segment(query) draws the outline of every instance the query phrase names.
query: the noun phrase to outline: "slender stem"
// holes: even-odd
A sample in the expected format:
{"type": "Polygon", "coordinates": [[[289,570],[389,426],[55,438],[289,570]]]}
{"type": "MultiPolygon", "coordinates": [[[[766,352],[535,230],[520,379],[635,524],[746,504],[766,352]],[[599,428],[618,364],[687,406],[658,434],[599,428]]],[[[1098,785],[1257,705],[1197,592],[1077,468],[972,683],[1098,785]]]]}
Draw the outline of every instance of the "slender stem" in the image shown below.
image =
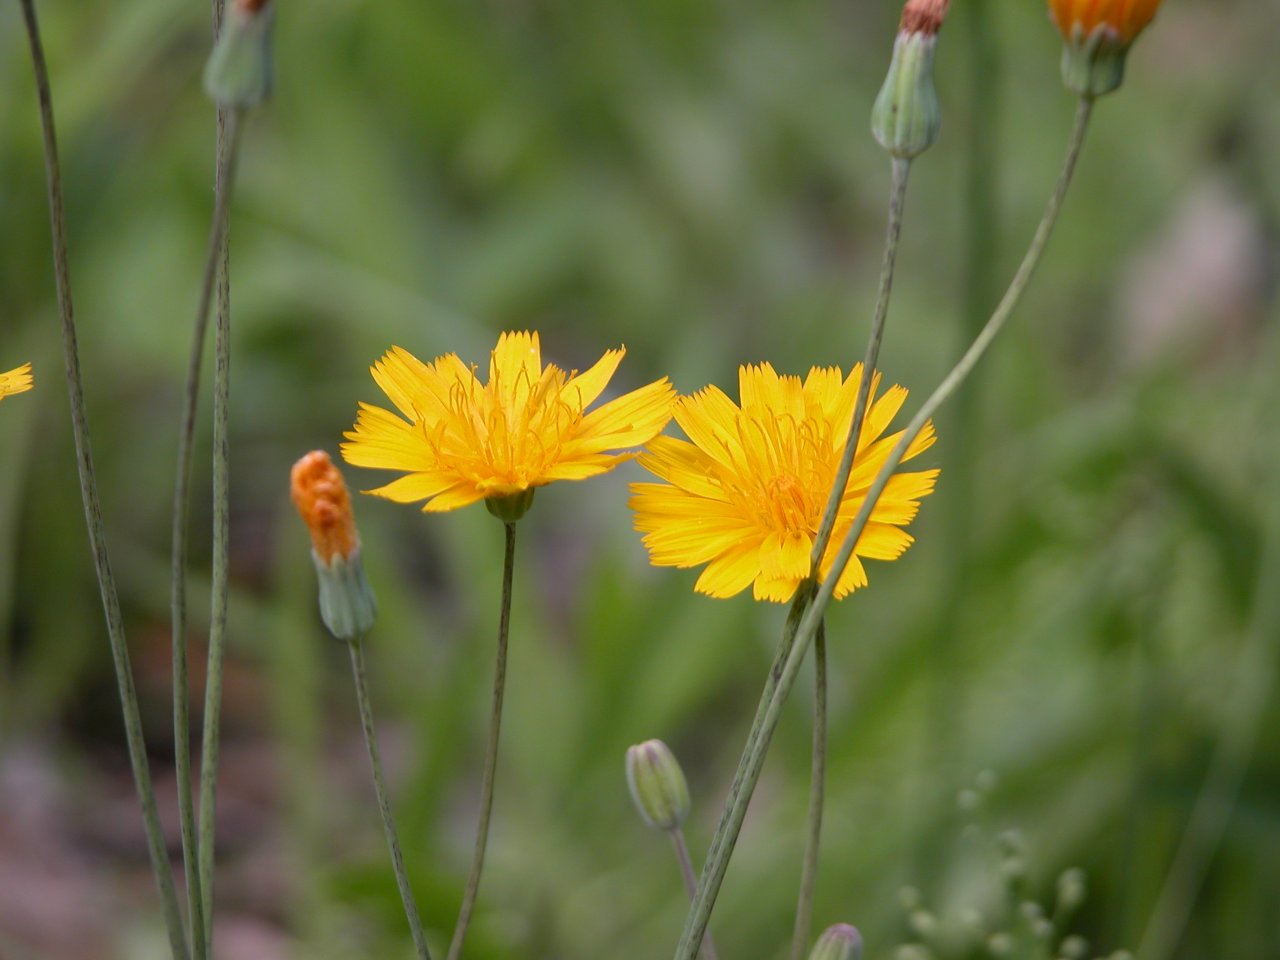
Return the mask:
{"type": "MultiPolygon", "coordinates": [[[[696,878],[692,865],[690,856],[682,828],[678,826],[669,832],[688,898],[692,899],[696,891],[696,878]]],[[[717,960],[717,954],[711,933],[709,929],[704,936],[702,947],[702,956],[707,960],[717,960]]]]}
{"type": "Polygon", "coordinates": [[[742,785],[726,806],[703,868],[698,893],[688,915],[675,955],[678,960],[693,960],[697,945],[710,917],[733,848],[729,835],[736,838],[784,703],[842,574],[881,494],[909,448],[937,408],[962,383],[1002,329],[1020,299],[1042,255],[1073,175],[1092,108],[1092,100],[1081,98],[1062,171],[1025,257],[1002,300],[967,352],[927,400],[909,424],[873,482],[829,572],[803,616],[772,697],[766,709],[760,736],[746,746],[733,783],[742,785]]]}
{"type": "MultiPolygon", "coordinates": [[[[227,581],[227,389],[229,333],[220,294],[215,373],[213,577],[202,738],[198,835],[195,847],[205,952],[211,956],[215,849],[216,784],[219,756],[227,581]]],[[[179,473],[175,487],[174,511],[173,590],[175,601],[175,636],[180,629],[185,644],[185,574],[187,513],[192,457],[191,448],[198,395],[201,358],[215,282],[225,266],[225,239],[242,130],[239,111],[226,111],[225,132],[220,139],[215,188],[215,206],[193,336],[179,445],[179,473]]]]}
{"type": "Polygon", "coordinates": [[[840,504],[844,496],[858,447],[872,387],[872,380],[882,342],[892,288],[907,185],[911,160],[895,157],[892,161],[890,195],[885,240],[876,301],[853,414],[845,446],[811,552],[811,567],[818,572],[833,531],[840,504]]]}
{"type": "Polygon", "coordinates": [[[419,960],[430,960],[430,953],[426,942],[417,908],[405,867],[383,774],[369,695],[361,637],[348,642],[362,727],[370,760],[376,795],[398,887],[419,960]]]}
{"type": "Polygon", "coordinates": [[[464,896],[448,953],[448,960],[456,960],[460,957],[478,894],[487,846],[487,841],[493,803],[496,766],[502,715],[512,594],[515,542],[515,522],[505,522],[505,544],[500,617],[492,696],[491,712],[481,791],[480,808],[473,859],[465,889],[464,896]]]}
{"type": "Polygon", "coordinates": [[[151,864],[161,896],[172,956],[176,959],[189,957],[175,885],[163,836],[146,754],[145,742],[116,585],[110,563],[90,441],[74,317],[67,250],[62,186],[49,79],[33,0],[20,0],[30,46],[41,121],[57,295],[81,496],[119,692],[130,761],[141,808],[151,864]]]}
{"type": "MultiPolygon", "coordinates": [[[[681,943],[682,950],[688,943],[697,943],[705,931],[712,906],[738,838],[749,801],[759,775],[758,768],[750,778],[750,771],[741,760],[732,781],[702,868],[697,891],[692,901],[681,943]],[[689,926],[696,914],[699,927],[696,935],[689,934],[689,926]]],[[[814,583],[806,580],[799,586],[792,601],[774,660],[769,670],[746,741],[743,756],[754,756],[760,738],[765,734],[769,708],[793,647],[796,634],[813,593],[814,583]]],[[[694,952],[684,954],[686,960],[693,960],[694,952]]]]}
{"type": "Polygon", "coordinates": [[[813,904],[819,858],[823,817],[827,746],[827,659],[824,621],[820,621],[814,643],[815,673],[815,691],[813,737],[807,835],[790,957],[794,960],[801,960],[807,950],[811,931],[813,904]]]}

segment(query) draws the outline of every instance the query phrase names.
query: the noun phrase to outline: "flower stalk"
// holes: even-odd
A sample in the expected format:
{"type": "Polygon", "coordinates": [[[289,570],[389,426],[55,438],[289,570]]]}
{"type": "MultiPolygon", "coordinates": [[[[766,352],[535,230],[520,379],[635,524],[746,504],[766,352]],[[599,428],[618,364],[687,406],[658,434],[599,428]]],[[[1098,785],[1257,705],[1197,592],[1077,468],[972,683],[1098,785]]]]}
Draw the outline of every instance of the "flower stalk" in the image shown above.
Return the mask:
{"type": "Polygon", "coordinates": [[[803,960],[810,936],[823,820],[827,747],[827,655],[824,622],[820,620],[814,643],[815,676],[811,771],[806,840],[790,956],[791,960],[803,960]]]}
{"type": "Polygon", "coordinates": [[[1092,110],[1092,98],[1080,98],[1061,173],[1027,252],[1006,293],[973,343],[912,419],[874,480],[829,572],[802,618],[768,704],[762,702],[756,716],[763,714],[758,735],[749,740],[741,758],[730,795],[703,868],[697,896],[690,910],[675,953],[676,960],[693,960],[701,935],[706,928],[751,796],[757,781],[783,706],[842,574],[879,498],[912,443],[925,428],[934,412],[966,379],[1000,333],[1021,298],[1043,254],[1072,179],[1092,110]]]}
{"type": "Polygon", "coordinates": [[[375,791],[398,888],[419,960],[430,960],[430,954],[405,866],[383,773],[368,688],[367,675],[363,654],[361,636],[347,639],[352,666],[362,728],[370,760],[375,791]]]}
{"type": "Polygon", "coordinates": [[[32,58],[42,132],[57,297],[80,490],[118,688],[131,767],[139,799],[151,865],[161,897],[165,923],[173,960],[187,960],[189,954],[175,885],[160,824],[116,584],[110,562],[92,452],[79,357],[68,262],[63,194],[50,83],[33,0],[20,0],[32,58]]]}
{"type": "Polygon", "coordinates": [[[493,802],[496,767],[504,699],[515,548],[516,521],[507,521],[503,523],[505,537],[501,605],[489,727],[482,780],[479,814],[474,852],[461,906],[447,956],[449,960],[456,960],[460,957],[477,898],[484,864],[493,802]]]}

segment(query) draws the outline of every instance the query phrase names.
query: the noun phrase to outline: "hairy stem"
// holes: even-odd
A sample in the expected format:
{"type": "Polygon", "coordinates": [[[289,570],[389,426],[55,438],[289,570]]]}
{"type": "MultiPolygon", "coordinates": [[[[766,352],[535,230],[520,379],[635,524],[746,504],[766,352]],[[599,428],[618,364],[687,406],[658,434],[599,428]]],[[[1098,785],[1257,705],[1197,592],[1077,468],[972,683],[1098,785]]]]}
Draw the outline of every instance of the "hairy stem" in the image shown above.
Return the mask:
{"type": "Polygon", "coordinates": [[[458,960],[462,953],[463,946],[477,898],[485,858],[494,794],[494,785],[504,697],[515,547],[515,522],[505,522],[505,544],[500,616],[490,720],[482,782],[479,817],[473,859],[465,889],[462,903],[448,953],[448,960],[458,960]]]}
{"type": "MultiPolygon", "coordinates": [[[[215,371],[214,527],[213,590],[202,740],[198,834],[191,846],[188,837],[191,797],[180,798],[188,876],[196,876],[191,890],[193,926],[201,931],[203,955],[212,954],[214,832],[225,617],[216,616],[220,605],[225,612],[226,458],[225,437],[226,397],[225,330],[219,330],[219,358],[215,371]],[[193,923],[198,911],[201,923],[193,923]]],[[[186,677],[186,565],[188,515],[193,442],[203,350],[215,284],[225,256],[225,239],[240,142],[240,115],[232,110],[219,143],[214,209],[196,315],[181,416],[177,473],[172,514],[171,597],[174,661],[175,735],[180,751],[186,739],[187,688],[186,677]]],[[[189,782],[189,773],[179,769],[179,783],[189,782]]]]}
{"type": "Polygon", "coordinates": [[[430,955],[415,901],[405,867],[383,774],[369,694],[361,637],[348,642],[362,728],[370,760],[375,791],[397,883],[419,960],[430,960],[430,955]]]}
{"type": "Polygon", "coordinates": [[[805,956],[809,943],[823,820],[827,744],[827,659],[824,621],[820,621],[814,642],[815,688],[811,776],[806,840],[790,958],[800,960],[805,956]]]}
{"type": "Polygon", "coordinates": [[[1069,187],[1092,111],[1092,100],[1081,98],[1062,171],[1031,244],[1004,297],[974,342],[913,418],[874,480],[829,572],[803,616],[772,698],[767,706],[760,735],[744,749],[734,783],[743,787],[730,797],[702,872],[698,893],[690,909],[675,955],[678,960],[692,960],[710,917],[752,792],[758,780],[780,712],[843,572],[881,494],[909,448],[939,406],[962,384],[1007,322],[1022,295],[1042,255],[1069,187]]]}
{"type": "Polygon", "coordinates": [[[81,496],[119,692],[130,762],[141,807],[151,865],[160,893],[173,958],[189,958],[174,880],[167,854],[146,754],[144,736],[115,580],[110,563],[90,441],[73,308],[67,250],[62,184],[49,79],[33,0],[20,0],[31,52],[41,121],[58,306],[81,496]]]}
{"type": "Polygon", "coordinates": [[[811,552],[811,565],[815,573],[819,571],[851,473],[859,442],[872,387],[873,374],[883,338],[894,276],[907,185],[911,160],[895,157],[892,162],[890,195],[885,240],[876,301],[853,414],[845,446],[811,552]]]}

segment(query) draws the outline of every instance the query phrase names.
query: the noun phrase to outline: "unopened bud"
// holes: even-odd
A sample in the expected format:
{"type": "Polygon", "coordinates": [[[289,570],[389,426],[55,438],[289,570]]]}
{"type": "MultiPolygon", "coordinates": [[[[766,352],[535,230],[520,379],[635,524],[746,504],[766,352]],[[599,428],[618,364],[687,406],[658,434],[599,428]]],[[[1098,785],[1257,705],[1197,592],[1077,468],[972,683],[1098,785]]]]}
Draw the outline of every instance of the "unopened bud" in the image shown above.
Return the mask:
{"type": "Polygon", "coordinates": [[[887,77],[874,104],[871,127],[878,142],[895,158],[913,159],[934,143],[940,130],[941,113],[933,78],[933,63],[938,31],[946,14],[949,0],[907,0],[887,77]]]}
{"type": "Polygon", "coordinates": [[[272,34],[274,18],[274,8],[269,0],[229,0],[219,36],[204,71],[204,85],[207,93],[222,107],[245,108],[256,106],[270,97],[273,80],[272,34]]]}
{"type": "Polygon", "coordinates": [[[677,830],[688,815],[691,804],[687,783],[680,765],[668,747],[661,740],[653,739],[629,748],[626,757],[626,775],[631,796],[640,815],[652,827],[666,831],[677,830]]]}
{"type": "Polygon", "coordinates": [[[860,960],[863,947],[863,938],[855,926],[841,923],[829,927],[821,934],[809,956],[809,960],[860,960]]]}
{"type": "Polygon", "coordinates": [[[1110,0],[1106,4],[1092,0],[1049,0],[1050,13],[1065,41],[1062,63],[1063,80],[1068,89],[1079,96],[1093,98],[1116,90],[1123,82],[1125,63],[1130,46],[1154,16],[1163,0],[1110,0]]]}
{"type": "Polygon", "coordinates": [[[373,626],[377,611],[375,598],[365,575],[349,494],[341,475],[325,451],[313,451],[297,461],[291,472],[291,496],[312,537],[312,555],[318,578],[321,615],[326,626],[336,638],[354,640],[373,626]]]}

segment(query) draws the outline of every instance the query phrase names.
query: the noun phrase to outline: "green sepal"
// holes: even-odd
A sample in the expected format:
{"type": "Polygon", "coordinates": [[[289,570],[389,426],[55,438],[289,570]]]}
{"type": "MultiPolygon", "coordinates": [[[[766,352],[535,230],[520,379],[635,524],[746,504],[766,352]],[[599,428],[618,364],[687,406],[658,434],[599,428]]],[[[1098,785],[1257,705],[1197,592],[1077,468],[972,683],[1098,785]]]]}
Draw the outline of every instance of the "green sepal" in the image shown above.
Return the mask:
{"type": "Polygon", "coordinates": [[[933,64],[937,35],[919,32],[898,34],[888,74],[873,107],[871,129],[878,142],[894,157],[909,159],[919,155],[937,140],[941,123],[941,111],[933,79],[933,64]]]}
{"type": "Polygon", "coordinates": [[[243,11],[237,3],[228,5],[222,28],[204,71],[204,87],[209,96],[222,107],[247,109],[263,102],[271,95],[273,81],[272,38],[275,6],[269,3],[255,11],[243,11]]]}
{"type": "Polygon", "coordinates": [[[1071,39],[1065,43],[1061,64],[1062,79],[1067,89],[1078,96],[1092,99],[1114,91],[1122,85],[1129,46],[1121,43],[1112,29],[1104,24],[1097,27],[1087,38],[1078,26],[1071,39]]]}

